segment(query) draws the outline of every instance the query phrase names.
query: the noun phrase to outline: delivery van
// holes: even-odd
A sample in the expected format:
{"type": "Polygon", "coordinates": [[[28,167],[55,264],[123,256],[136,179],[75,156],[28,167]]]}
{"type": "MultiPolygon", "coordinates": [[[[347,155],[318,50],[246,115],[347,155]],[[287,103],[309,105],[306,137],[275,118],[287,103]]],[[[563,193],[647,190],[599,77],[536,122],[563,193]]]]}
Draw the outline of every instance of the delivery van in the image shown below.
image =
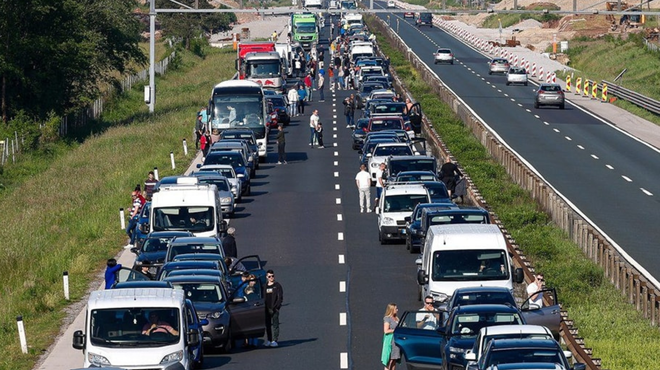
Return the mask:
{"type": "Polygon", "coordinates": [[[432,226],[428,229],[421,257],[416,262],[418,268],[417,275],[418,283],[421,287],[421,297],[431,295],[437,303],[441,304],[449,300],[457,288],[475,286],[500,286],[513,290],[513,282],[522,283],[524,277],[521,267],[514,270],[503,234],[497,225],[491,224],[450,224],[432,226]]]}
{"type": "Polygon", "coordinates": [[[201,326],[208,324],[208,319],[199,320],[191,301],[186,299],[183,291],[170,288],[137,288],[133,289],[111,289],[92,292],[88,300],[84,330],[77,330],[73,336],[73,347],[83,351],[83,367],[113,367],[125,369],[155,369],[159,370],[192,369],[203,362],[201,326]]]}

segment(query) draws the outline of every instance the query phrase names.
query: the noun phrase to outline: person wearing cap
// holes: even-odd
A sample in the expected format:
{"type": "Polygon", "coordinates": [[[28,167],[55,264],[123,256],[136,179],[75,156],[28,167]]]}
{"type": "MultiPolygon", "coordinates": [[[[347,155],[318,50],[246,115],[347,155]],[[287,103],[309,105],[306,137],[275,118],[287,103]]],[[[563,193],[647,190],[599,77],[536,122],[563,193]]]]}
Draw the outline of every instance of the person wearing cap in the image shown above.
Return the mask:
{"type": "Polygon", "coordinates": [[[227,230],[227,234],[223,237],[222,242],[224,253],[227,257],[237,258],[237,248],[235,239],[234,234],[235,236],[235,228],[230,226],[227,230]]]}

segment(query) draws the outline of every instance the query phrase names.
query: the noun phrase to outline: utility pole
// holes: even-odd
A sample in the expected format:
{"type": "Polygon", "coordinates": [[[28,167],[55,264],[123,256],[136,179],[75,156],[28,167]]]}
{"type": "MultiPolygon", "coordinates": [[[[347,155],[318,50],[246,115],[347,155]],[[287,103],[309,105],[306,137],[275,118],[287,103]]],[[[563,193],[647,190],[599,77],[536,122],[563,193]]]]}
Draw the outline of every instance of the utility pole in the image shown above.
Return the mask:
{"type": "Polygon", "coordinates": [[[156,17],[155,0],[149,0],[150,4],[150,40],[149,49],[150,53],[149,82],[149,93],[148,97],[149,113],[154,113],[155,105],[155,19],[156,17]]]}

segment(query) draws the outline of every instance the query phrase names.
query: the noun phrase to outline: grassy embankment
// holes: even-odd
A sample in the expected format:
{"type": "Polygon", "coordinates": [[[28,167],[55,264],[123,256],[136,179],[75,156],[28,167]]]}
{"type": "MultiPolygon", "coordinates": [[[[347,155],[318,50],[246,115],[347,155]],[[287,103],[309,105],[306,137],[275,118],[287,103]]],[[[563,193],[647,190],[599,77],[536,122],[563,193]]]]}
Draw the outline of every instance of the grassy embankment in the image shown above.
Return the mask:
{"type": "MultiPolygon", "coordinates": [[[[575,321],[588,346],[594,348],[594,357],[603,358],[603,368],[614,370],[648,369],[657,367],[657,356],[660,352],[660,332],[649,324],[603,276],[603,271],[586,258],[578,247],[568,239],[565,233],[553,224],[551,220],[527,193],[512,182],[503,167],[494,162],[486,151],[450,109],[435,95],[427,84],[399,52],[395,50],[386,42],[379,42],[380,47],[391,59],[391,64],[415,98],[422,106],[426,114],[449,148],[472,178],[494,211],[501,219],[538,271],[544,272],[548,285],[557,288],[561,303],[575,321]]],[[[384,40],[384,36],[378,34],[378,40],[384,40]]]]}
{"type": "Polygon", "coordinates": [[[59,331],[67,304],[62,293],[62,271],[69,271],[72,301],[80,300],[104,267],[106,259],[115,256],[127,238],[119,226],[118,208],[130,206],[129,193],[137,183],[141,183],[150,169],[157,165],[161,176],[180,173],[190,160],[183,155],[181,140],[187,137],[189,144],[196,110],[205,104],[213,84],[232,77],[234,70],[223,66],[233,66],[234,52],[228,51],[210,51],[205,60],[181,52],[177,70],[171,70],[157,81],[158,95],[155,114],[151,117],[142,99],[142,89],[137,88],[107,104],[105,114],[97,124],[96,134],[80,143],[61,146],[48,158],[25,155],[12,168],[17,172],[32,173],[21,185],[7,189],[0,200],[0,211],[5,221],[0,231],[0,238],[3,242],[3,257],[0,261],[0,294],[2,298],[0,310],[0,370],[31,369],[39,356],[51,343],[59,331]],[[29,349],[28,355],[21,355],[15,320],[19,314],[24,317],[29,349]],[[174,151],[177,170],[171,170],[169,152],[174,151]]]}

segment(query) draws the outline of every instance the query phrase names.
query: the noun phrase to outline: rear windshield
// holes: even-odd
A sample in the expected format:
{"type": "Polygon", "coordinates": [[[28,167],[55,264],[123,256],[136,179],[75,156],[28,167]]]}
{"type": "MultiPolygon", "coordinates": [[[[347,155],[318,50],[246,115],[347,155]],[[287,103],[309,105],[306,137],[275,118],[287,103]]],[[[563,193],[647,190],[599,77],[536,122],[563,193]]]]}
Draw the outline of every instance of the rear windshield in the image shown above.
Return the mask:
{"type": "Polygon", "coordinates": [[[561,91],[561,87],[558,85],[547,85],[541,87],[541,90],[546,91],[552,91],[554,92],[561,91]]]}
{"type": "Polygon", "coordinates": [[[404,212],[408,211],[412,212],[416,206],[420,203],[427,203],[429,198],[424,194],[403,194],[401,195],[394,195],[386,196],[384,203],[384,212],[404,212]]]}

